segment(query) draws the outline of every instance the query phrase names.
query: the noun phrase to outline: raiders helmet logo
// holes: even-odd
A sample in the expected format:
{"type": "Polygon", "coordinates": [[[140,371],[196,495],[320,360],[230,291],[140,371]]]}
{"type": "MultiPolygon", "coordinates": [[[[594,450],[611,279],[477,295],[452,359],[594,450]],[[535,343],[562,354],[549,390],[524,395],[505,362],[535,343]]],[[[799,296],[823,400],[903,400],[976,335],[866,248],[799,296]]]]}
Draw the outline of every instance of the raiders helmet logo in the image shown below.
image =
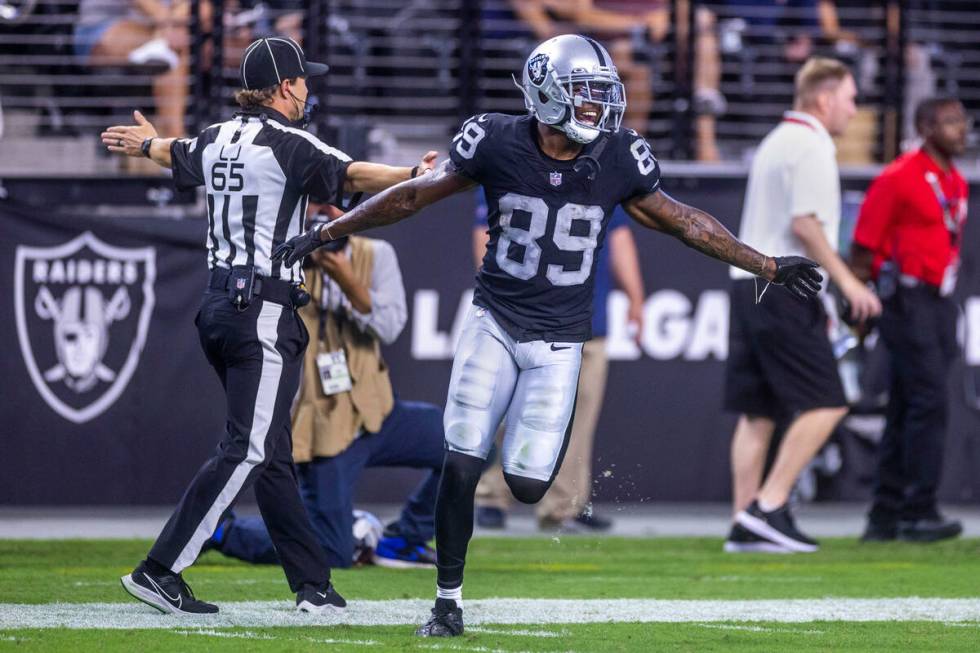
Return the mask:
{"type": "Polygon", "coordinates": [[[542,53],[531,58],[528,62],[528,75],[529,79],[534,86],[540,87],[546,79],[549,61],[548,54],[542,53]]]}
{"type": "Polygon", "coordinates": [[[16,251],[15,274],[15,316],[20,349],[30,376],[38,392],[49,406],[67,420],[80,424],[95,418],[111,406],[125,389],[135,370],[145,343],[155,299],[153,290],[156,260],[154,248],[125,248],[108,245],[88,231],[66,243],[53,247],[19,246],[16,251]]]}

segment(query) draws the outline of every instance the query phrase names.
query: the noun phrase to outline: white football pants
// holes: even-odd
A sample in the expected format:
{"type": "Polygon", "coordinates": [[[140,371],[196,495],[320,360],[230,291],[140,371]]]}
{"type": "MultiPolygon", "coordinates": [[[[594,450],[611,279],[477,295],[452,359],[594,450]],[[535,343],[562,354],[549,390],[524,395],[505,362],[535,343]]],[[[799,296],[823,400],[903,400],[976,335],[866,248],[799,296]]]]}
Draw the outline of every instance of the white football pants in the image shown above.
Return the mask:
{"type": "Polygon", "coordinates": [[[472,305],[467,316],[455,354],[444,417],[444,424],[447,446],[452,451],[485,459],[491,449],[498,426],[506,415],[506,426],[501,453],[502,468],[509,474],[545,481],[553,479],[569,431],[578,382],[583,343],[555,343],[542,341],[516,342],[495,320],[487,309],[472,305]]]}

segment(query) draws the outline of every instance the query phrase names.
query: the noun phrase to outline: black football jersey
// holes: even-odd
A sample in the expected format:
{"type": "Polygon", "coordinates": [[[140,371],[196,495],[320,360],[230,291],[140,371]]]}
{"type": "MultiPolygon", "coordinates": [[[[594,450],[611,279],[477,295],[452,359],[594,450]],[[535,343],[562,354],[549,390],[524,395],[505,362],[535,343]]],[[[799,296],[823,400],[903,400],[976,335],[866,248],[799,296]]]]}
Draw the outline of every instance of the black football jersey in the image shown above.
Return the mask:
{"type": "Polygon", "coordinates": [[[459,171],[484,186],[488,209],[489,240],[485,257],[478,275],[474,303],[491,311],[497,321],[518,341],[540,340],[577,343],[591,338],[592,299],[597,252],[605,244],[606,228],[615,207],[630,198],[656,191],[660,180],[659,164],[645,140],[631,129],[608,133],[586,146],[575,160],[554,160],[542,151],[535,135],[536,119],[529,115],[482,114],[466,121],[450,146],[450,158],[459,171]],[[594,180],[586,178],[594,170],[594,180]]]}

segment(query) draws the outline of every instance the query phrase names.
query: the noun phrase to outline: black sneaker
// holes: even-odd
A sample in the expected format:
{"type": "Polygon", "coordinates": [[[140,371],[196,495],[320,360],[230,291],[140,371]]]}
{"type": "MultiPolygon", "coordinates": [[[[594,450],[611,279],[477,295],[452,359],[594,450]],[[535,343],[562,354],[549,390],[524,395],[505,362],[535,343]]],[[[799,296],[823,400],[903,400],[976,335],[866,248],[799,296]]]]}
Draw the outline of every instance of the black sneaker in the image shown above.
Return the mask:
{"type": "Polygon", "coordinates": [[[806,536],[797,529],[792,515],[787,504],[770,512],[763,512],[759,507],[757,501],[753,501],[751,506],[737,514],[736,521],[749,531],[762,538],[780,545],[792,552],[816,552],[819,548],[817,542],[806,536]]]}
{"type": "Polygon", "coordinates": [[[750,531],[738,523],[734,523],[726,540],[723,547],[724,551],[730,553],[756,552],[763,553],[790,553],[793,552],[781,545],[761,537],[750,531]]]}
{"type": "Polygon", "coordinates": [[[499,508],[486,506],[478,506],[476,509],[476,523],[478,527],[489,529],[504,529],[506,525],[506,515],[505,511],[499,508]]]}
{"type": "Polygon", "coordinates": [[[590,507],[574,518],[574,521],[592,531],[599,532],[604,532],[610,530],[613,525],[612,520],[596,515],[592,508],[590,507]]]}
{"type": "Polygon", "coordinates": [[[861,537],[861,542],[886,542],[896,540],[898,535],[898,523],[890,521],[888,522],[883,521],[869,520],[861,537]]]}
{"type": "Polygon", "coordinates": [[[328,582],[326,586],[304,585],[296,596],[297,611],[318,614],[343,611],[347,605],[346,601],[333,587],[332,583],[328,582]]]}
{"type": "Polygon", "coordinates": [[[462,609],[456,606],[456,601],[449,599],[437,598],[429,620],[424,624],[418,627],[415,634],[422,637],[453,637],[462,635],[464,631],[462,616],[462,609]]]}
{"type": "Polygon", "coordinates": [[[927,543],[958,537],[962,532],[962,525],[959,521],[945,518],[937,514],[932,517],[917,520],[901,521],[898,526],[897,538],[905,541],[927,543]]]}
{"type": "Polygon", "coordinates": [[[191,589],[179,574],[151,575],[144,561],[130,574],[124,575],[120,580],[124,589],[135,598],[165,613],[189,615],[216,614],[219,610],[217,606],[196,599],[191,589]]]}

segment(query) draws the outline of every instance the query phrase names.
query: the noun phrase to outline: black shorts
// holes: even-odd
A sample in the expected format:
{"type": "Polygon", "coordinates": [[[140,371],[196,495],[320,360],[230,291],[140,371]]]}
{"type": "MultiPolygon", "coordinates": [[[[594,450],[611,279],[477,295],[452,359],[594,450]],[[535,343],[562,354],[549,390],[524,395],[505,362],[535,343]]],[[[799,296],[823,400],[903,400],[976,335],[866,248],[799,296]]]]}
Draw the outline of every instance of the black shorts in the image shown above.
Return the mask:
{"type": "MultiPolygon", "coordinates": [[[[767,290],[761,303],[755,304],[755,282],[749,279],[734,281],[731,299],[731,316],[729,332],[729,352],[726,366],[725,409],[741,413],[781,420],[811,409],[847,406],[836,363],[827,334],[827,315],[820,300],[801,301],[784,288],[773,286],[767,290]]],[[[760,281],[758,285],[760,292],[766,283],[760,281]]]]}

